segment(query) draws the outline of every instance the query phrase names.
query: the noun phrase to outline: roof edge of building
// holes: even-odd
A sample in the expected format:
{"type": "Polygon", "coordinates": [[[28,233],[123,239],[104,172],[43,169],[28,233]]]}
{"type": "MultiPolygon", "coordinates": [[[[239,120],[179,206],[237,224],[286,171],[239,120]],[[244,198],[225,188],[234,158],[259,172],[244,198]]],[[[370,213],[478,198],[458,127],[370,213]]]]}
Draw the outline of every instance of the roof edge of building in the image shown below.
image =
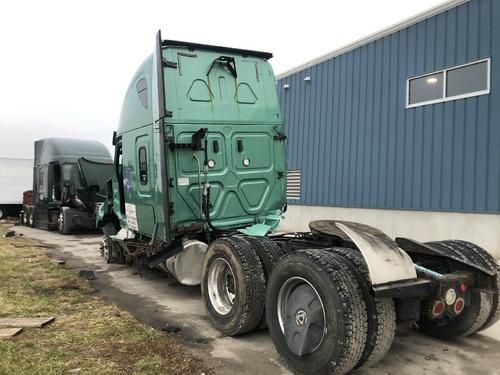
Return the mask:
{"type": "Polygon", "coordinates": [[[326,61],[382,38],[432,17],[463,4],[471,1],[469,0],[449,0],[391,26],[362,38],[354,42],[340,48],[319,56],[277,75],[275,79],[279,80],[285,78],[308,68],[326,61]]]}

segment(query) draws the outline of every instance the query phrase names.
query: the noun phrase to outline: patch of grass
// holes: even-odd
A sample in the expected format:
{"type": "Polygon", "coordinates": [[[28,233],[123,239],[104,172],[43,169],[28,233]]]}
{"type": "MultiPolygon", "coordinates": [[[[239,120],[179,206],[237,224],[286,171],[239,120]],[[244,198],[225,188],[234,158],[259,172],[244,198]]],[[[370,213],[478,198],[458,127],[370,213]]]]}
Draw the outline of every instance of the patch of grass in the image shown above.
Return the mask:
{"type": "Polygon", "coordinates": [[[156,354],[148,355],[144,357],[135,364],[134,374],[156,374],[160,371],[164,364],[163,358],[156,354]]]}
{"type": "Polygon", "coordinates": [[[131,314],[106,300],[96,296],[90,284],[64,268],[51,263],[44,251],[30,245],[28,240],[16,237],[0,239],[0,317],[23,317],[56,316],[55,322],[41,329],[27,329],[11,340],[0,341],[0,375],[15,374],[63,374],[72,369],[81,368],[81,374],[194,374],[209,373],[201,361],[193,357],[181,343],[137,321],[131,314]]]}

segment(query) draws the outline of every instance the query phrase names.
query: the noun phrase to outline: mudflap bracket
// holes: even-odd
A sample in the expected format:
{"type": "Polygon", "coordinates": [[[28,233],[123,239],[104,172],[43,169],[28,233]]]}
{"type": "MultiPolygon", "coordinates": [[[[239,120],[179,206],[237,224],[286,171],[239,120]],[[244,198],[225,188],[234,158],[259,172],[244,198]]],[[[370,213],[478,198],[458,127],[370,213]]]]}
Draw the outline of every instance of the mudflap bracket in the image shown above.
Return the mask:
{"type": "Polygon", "coordinates": [[[431,280],[421,279],[415,280],[417,281],[400,282],[393,283],[384,285],[380,285],[373,287],[373,291],[376,297],[384,298],[391,297],[389,298],[418,299],[425,299],[429,297],[433,294],[433,286],[431,280]]]}

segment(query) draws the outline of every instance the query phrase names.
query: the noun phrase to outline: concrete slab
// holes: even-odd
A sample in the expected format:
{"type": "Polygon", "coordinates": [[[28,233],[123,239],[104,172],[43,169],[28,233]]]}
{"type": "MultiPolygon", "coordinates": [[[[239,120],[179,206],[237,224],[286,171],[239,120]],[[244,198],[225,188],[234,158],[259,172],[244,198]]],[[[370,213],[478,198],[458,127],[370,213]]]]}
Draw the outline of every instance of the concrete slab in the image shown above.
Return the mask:
{"type": "MultiPolygon", "coordinates": [[[[81,270],[93,270],[96,277],[92,284],[99,294],[109,298],[130,311],[141,321],[158,329],[175,326],[182,329],[176,333],[171,333],[182,340],[218,374],[286,374],[290,373],[274,348],[267,331],[260,331],[234,338],[224,336],[211,325],[205,311],[199,287],[189,287],[180,285],[160,272],[142,271],[140,276],[135,268],[112,264],[106,264],[99,254],[99,245],[101,238],[100,234],[71,235],[63,236],[57,233],[16,226],[15,230],[50,249],[46,250],[56,258],[66,261],[66,266],[77,273],[81,270]]],[[[371,375],[384,375],[391,374],[406,375],[446,373],[461,375],[498,375],[500,366],[500,325],[498,324],[483,333],[451,342],[436,340],[417,333],[408,326],[399,327],[393,346],[387,357],[374,368],[357,370],[354,374],[371,375]]]]}

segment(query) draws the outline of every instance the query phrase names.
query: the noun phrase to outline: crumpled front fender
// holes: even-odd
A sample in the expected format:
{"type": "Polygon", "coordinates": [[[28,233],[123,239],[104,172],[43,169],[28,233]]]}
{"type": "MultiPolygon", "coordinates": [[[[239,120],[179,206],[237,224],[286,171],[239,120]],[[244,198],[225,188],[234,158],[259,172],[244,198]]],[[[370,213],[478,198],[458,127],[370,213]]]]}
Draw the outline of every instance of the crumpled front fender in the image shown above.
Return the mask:
{"type": "Polygon", "coordinates": [[[106,199],[105,201],[98,205],[98,208],[96,214],[96,226],[99,227],[103,224],[103,220],[105,216],[106,216],[110,213],[113,206],[113,201],[110,199],[106,199]]]}

